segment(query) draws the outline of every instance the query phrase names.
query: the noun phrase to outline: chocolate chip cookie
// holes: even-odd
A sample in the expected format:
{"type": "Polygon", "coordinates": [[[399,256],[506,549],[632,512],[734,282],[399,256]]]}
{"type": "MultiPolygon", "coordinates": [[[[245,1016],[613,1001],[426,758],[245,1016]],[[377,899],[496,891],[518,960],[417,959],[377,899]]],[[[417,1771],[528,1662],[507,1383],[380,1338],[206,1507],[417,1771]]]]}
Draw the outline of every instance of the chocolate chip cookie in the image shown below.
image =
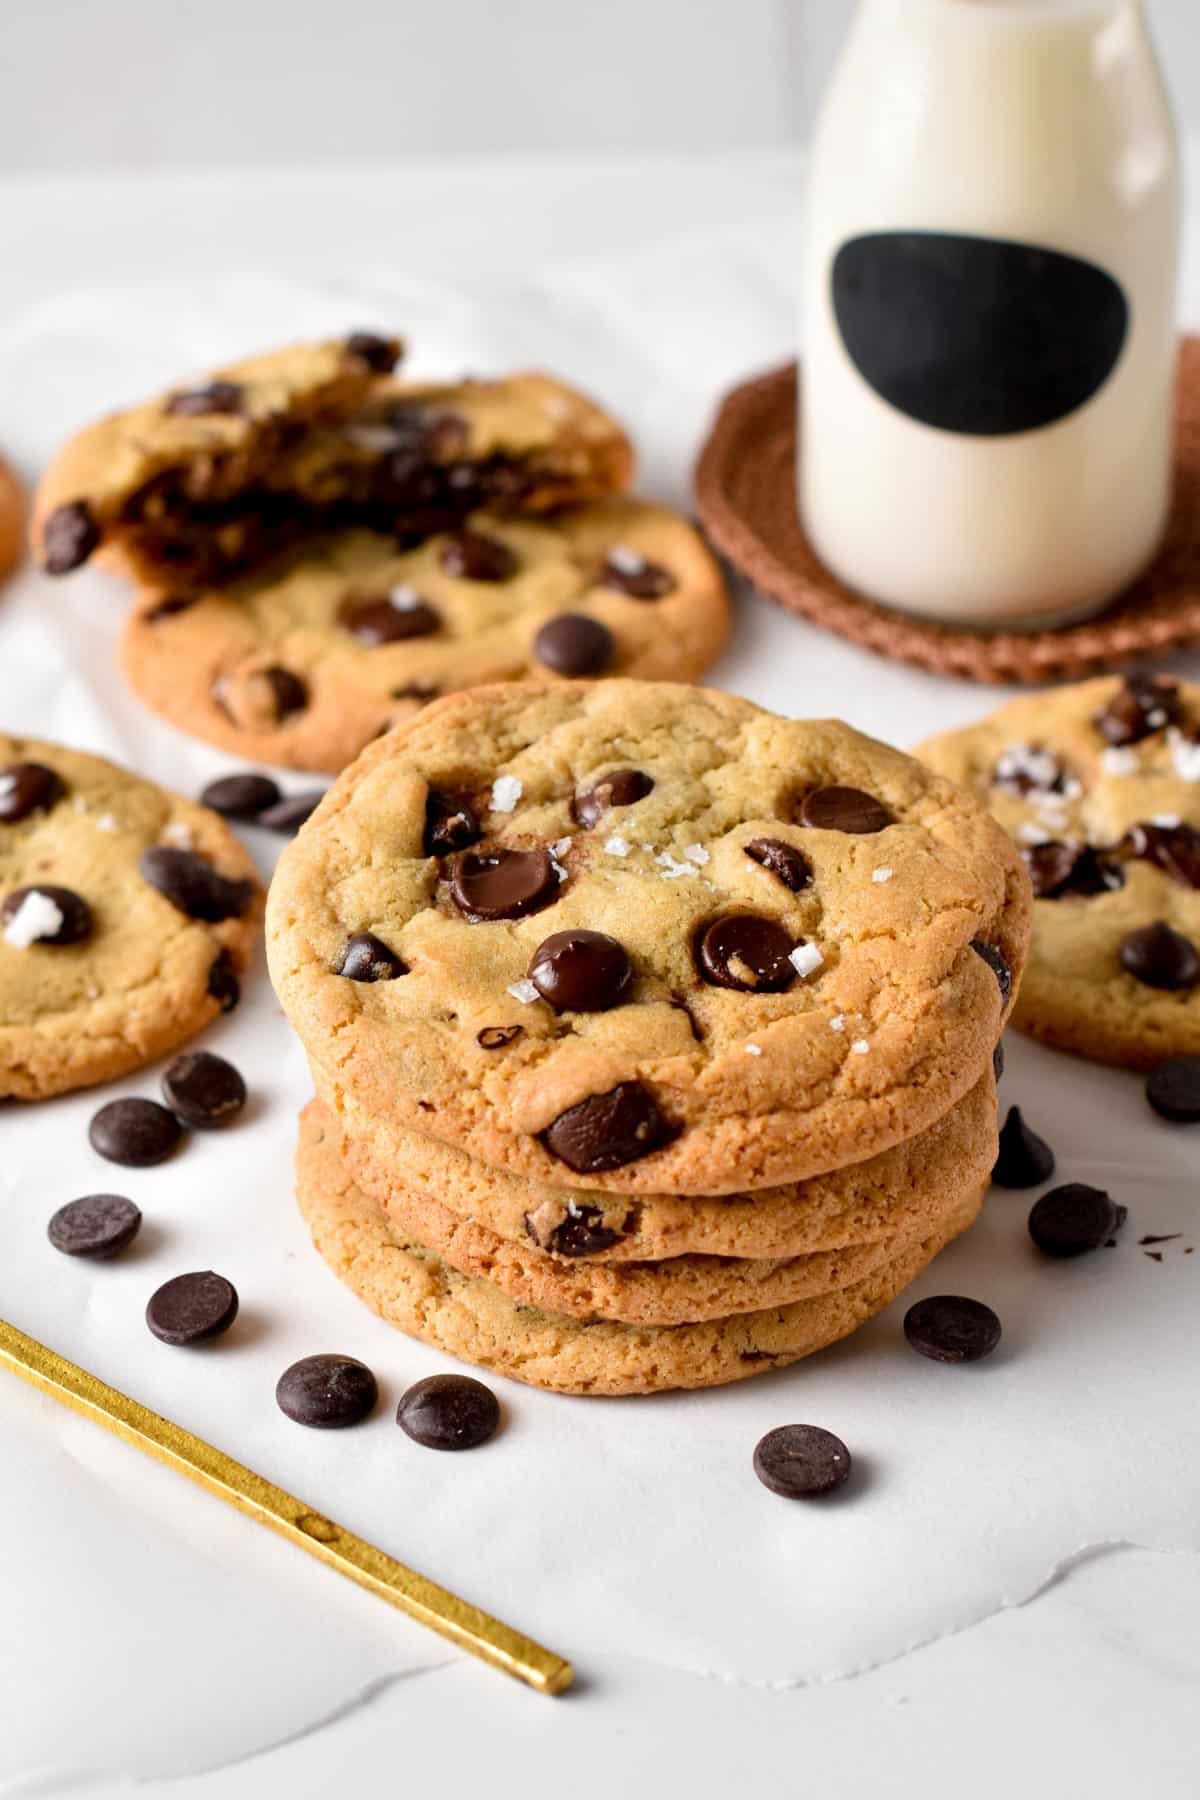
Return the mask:
{"type": "Polygon", "coordinates": [[[18,479],[5,461],[0,457],[0,579],[5,578],[20,560],[23,542],[24,495],[18,479]]]}
{"type": "Polygon", "coordinates": [[[938,1230],[859,1282],[820,1297],[700,1323],[655,1327],[582,1320],[514,1303],[490,1281],[463,1275],[397,1229],[356,1185],[338,1153],[339,1135],[321,1106],[315,1102],[302,1114],[297,1162],[298,1201],[317,1250],[343,1282],[387,1321],[461,1359],[536,1386],[567,1393],[621,1395],[724,1384],[790,1364],[849,1334],[890,1302],[951,1239],[969,1227],[979,1211],[981,1194],[969,1195],[938,1230]]]}
{"type": "Polygon", "coordinates": [[[65,574],[101,552],[143,580],[180,595],[229,579],[315,531],[362,525],[411,542],[457,525],[475,510],[534,513],[618,491],[628,484],[632,460],[628,440],[610,418],[583,396],[547,376],[533,374],[447,385],[399,383],[392,372],[402,350],[399,340],[356,331],[344,340],[292,347],[232,364],[82,430],[61,451],[38,487],[32,536],[39,559],[50,574],[65,574]]]}
{"type": "Polygon", "coordinates": [[[1015,1025],[1049,1044],[1101,1061],[1148,1069],[1170,1057],[1200,1053],[1200,687],[1173,678],[1140,675],[1092,681],[1016,700],[978,724],[931,740],[919,753],[932,767],[969,787],[1014,838],[1029,869],[1035,895],[1033,947],[1014,1016],[1015,1025]]]}
{"type": "Polygon", "coordinates": [[[140,590],[122,642],[125,673],[135,691],[170,722],[252,760],[337,772],[383,729],[412,716],[437,696],[490,681],[616,675],[687,679],[698,677],[720,652],[727,633],[728,602],[721,570],[693,528],[675,512],[646,502],[612,496],[541,519],[471,515],[462,530],[435,534],[414,547],[364,529],[325,534],[242,580],[184,598],[163,587],[140,590]]]}
{"type": "Polygon", "coordinates": [[[246,852],[217,815],[94,756],[31,740],[0,737],[0,1097],[38,1098],[113,1079],[164,1055],[238,1002],[240,978],[252,952],[262,910],[262,889],[246,852]]]}
{"type": "Polygon", "coordinates": [[[269,950],[274,985],[328,1092],[349,1094],[366,1115],[452,1143],[480,1160],[547,1184],[635,1192],[719,1193],[779,1185],[860,1161],[932,1125],[985,1073],[1024,963],[1031,910],[1028,879],[1012,843],[971,798],[908,758],[835,722],[789,722],[727,695],[666,684],[618,681],[486,688],[441,701],[362,753],[284,854],[270,891],[269,950]]]}

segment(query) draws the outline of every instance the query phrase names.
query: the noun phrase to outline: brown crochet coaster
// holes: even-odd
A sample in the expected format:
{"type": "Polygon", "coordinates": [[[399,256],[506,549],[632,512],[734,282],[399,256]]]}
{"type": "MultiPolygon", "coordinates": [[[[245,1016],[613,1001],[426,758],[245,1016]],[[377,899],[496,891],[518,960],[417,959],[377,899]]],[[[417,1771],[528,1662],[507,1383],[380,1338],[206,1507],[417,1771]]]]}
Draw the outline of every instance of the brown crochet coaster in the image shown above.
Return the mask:
{"type": "Polygon", "coordinates": [[[1175,496],[1167,539],[1154,564],[1134,586],[1099,617],[1085,623],[1030,633],[983,633],[926,622],[887,609],[853,594],[820,564],[803,531],[795,502],[797,366],[793,363],[739,385],[724,398],[695,470],[698,513],[712,542],[754,586],[785,607],[883,656],[965,679],[994,683],[1059,681],[1105,670],[1131,659],[1200,641],[1200,337],[1188,336],[1181,343],[1177,424],[1175,496]]]}

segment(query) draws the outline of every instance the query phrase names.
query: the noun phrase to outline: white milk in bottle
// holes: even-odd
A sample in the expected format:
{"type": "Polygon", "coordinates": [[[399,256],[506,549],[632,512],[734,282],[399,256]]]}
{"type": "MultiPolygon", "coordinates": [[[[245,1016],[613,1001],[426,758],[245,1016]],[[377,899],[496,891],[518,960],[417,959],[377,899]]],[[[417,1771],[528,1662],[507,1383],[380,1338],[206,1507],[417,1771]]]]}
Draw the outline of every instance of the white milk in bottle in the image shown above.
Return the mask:
{"type": "Polygon", "coordinates": [[[862,0],[820,120],[811,164],[801,396],[800,507],[810,541],[831,570],[859,593],[918,615],[981,626],[1040,625],[1098,611],[1146,567],[1162,537],[1170,499],[1179,166],[1173,126],[1139,0],[862,0]]]}

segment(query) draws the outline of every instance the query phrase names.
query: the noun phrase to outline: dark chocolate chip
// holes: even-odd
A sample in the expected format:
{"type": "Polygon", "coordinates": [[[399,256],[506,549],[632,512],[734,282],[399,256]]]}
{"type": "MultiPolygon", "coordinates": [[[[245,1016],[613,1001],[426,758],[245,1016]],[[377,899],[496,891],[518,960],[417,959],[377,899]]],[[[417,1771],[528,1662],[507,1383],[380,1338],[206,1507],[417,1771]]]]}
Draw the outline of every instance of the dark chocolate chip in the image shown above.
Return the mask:
{"type": "Polygon", "coordinates": [[[1022,855],[1029,872],[1035,898],[1056,899],[1068,897],[1089,897],[1123,888],[1125,876],[1119,863],[1089,845],[1054,840],[1022,850],[1022,855]]]}
{"type": "Polygon", "coordinates": [[[1028,1226],[1033,1243],[1046,1255],[1061,1259],[1078,1256],[1101,1247],[1120,1230],[1127,1217],[1127,1209],[1116,1204],[1105,1190],[1074,1182],[1057,1188],[1041,1196],[1030,1212],[1028,1226]]]}
{"type": "Polygon", "coordinates": [[[276,804],[281,799],[281,789],[271,777],[251,772],[247,772],[219,778],[209,783],[201,792],[200,802],[226,817],[244,821],[255,819],[268,808],[276,804]]]}
{"type": "Polygon", "coordinates": [[[993,1054],[993,1068],[994,1078],[997,1083],[1002,1079],[1005,1069],[1005,1054],[1002,1040],[997,1042],[993,1054]]]}
{"type": "Polygon", "coordinates": [[[281,723],[308,706],[309,694],[306,683],[293,672],[279,665],[273,665],[263,670],[260,674],[270,689],[276,721],[281,723]]]}
{"type": "Polygon", "coordinates": [[[540,994],[557,1012],[599,1012],[609,1010],[627,998],[634,974],[628,953],[618,941],[605,933],[572,927],[542,940],[529,965],[528,976],[540,994]]]}
{"type": "Polygon", "coordinates": [[[1200,1122],[1200,1056],[1180,1056],[1165,1061],[1152,1071],[1146,1081],[1146,1095],[1150,1105],[1160,1116],[1173,1122],[1188,1123],[1200,1122]]]}
{"type": "Polygon", "coordinates": [[[992,1172],[992,1183],[1010,1189],[1028,1189],[1051,1179],[1055,1169],[1055,1156],[1049,1145],[1026,1125],[1019,1107],[1012,1106],[999,1133],[999,1154],[992,1172]]]}
{"type": "Polygon", "coordinates": [[[228,380],[218,379],[203,385],[178,391],[170,396],[163,409],[168,415],[188,417],[218,414],[233,416],[242,412],[245,397],[244,388],[239,384],[228,380]]]}
{"type": "Polygon", "coordinates": [[[516,573],[519,564],[515,555],[501,540],[470,530],[463,530],[445,539],[440,547],[438,559],[441,570],[452,578],[491,583],[506,582],[516,573]]]}
{"type": "Polygon", "coordinates": [[[812,881],[812,867],[807,857],[793,845],[782,840],[766,838],[756,838],[745,845],[745,853],[750,859],[778,878],[791,892],[802,892],[812,881]]]}
{"type": "Polygon", "coordinates": [[[571,807],[572,815],[577,823],[586,829],[594,827],[611,808],[628,806],[643,798],[653,790],[655,784],[650,776],[636,768],[621,768],[605,775],[574,795],[571,807]]]}
{"type": "Polygon", "coordinates": [[[218,1001],[222,1012],[231,1012],[238,1005],[241,994],[240,981],[234,961],[229,951],[223,948],[218,953],[210,967],[207,980],[207,993],[218,1001]]]}
{"type": "Polygon", "coordinates": [[[345,347],[348,352],[366,365],[373,373],[386,374],[392,372],[402,353],[402,347],[399,341],[369,331],[353,331],[345,341],[345,347]]]}
{"type": "Polygon", "coordinates": [[[203,1130],[225,1125],[244,1108],[247,1096],[243,1078],[232,1064],[210,1051],[186,1051],[174,1058],[162,1076],[162,1089],[167,1105],[185,1123],[203,1130]]]}
{"type": "Polygon", "coordinates": [[[358,1424],[370,1414],[378,1399],[377,1382],[371,1370],[360,1361],[351,1357],[333,1354],[316,1354],[294,1362],[280,1377],[275,1390],[277,1403],[285,1415],[299,1424],[318,1429],[340,1429],[358,1424]]]}
{"type": "Polygon", "coordinates": [[[138,867],[144,879],[185,916],[209,923],[217,923],[229,918],[243,916],[255,892],[251,882],[224,878],[205,860],[191,851],[169,846],[156,846],[144,851],[138,867]]]}
{"type": "Polygon", "coordinates": [[[393,980],[407,973],[408,967],[399,955],[372,932],[364,931],[352,935],[343,947],[335,972],[350,980],[370,983],[393,980]]]}
{"type": "Polygon", "coordinates": [[[472,807],[461,795],[430,788],[426,801],[423,847],[426,855],[443,857],[468,848],[479,840],[482,834],[480,823],[472,807]]]}
{"type": "Polygon", "coordinates": [[[499,849],[484,852],[468,851],[455,855],[450,862],[450,893],[455,906],[467,918],[475,922],[517,918],[541,910],[558,898],[559,884],[552,860],[547,850],[499,849]]]}
{"type": "Polygon", "coordinates": [[[631,551],[619,549],[609,555],[603,567],[600,579],[602,585],[640,601],[656,601],[674,590],[677,584],[674,575],[662,565],[631,551]]]}
{"type": "Polygon", "coordinates": [[[500,1405],[491,1390],[474,1378],[458,1375],[441,1375],[422,1379],[406,1390],[397,1407],[397,1423],[408,1436],[422,1446],[438,1450],[459,1451],[478,1447],[493,1437],[500,1423],[500,1405]]]}
{"type": "Polygon", "coordinates": [[[542,665],[566,676],[596,675],[611,664],[615,651],[615,640],[611,631],[602,621],[578,613],[561,613],[547,620],[536,633],[533,646],[535,656],[542,665]]]}
{"type": "Polygon", "coordinates": [[[999,985],[1002,1001],[1007,1002],[1012,990],[1012,972],[1007,960],[997,946],[983,940],[972,940],[971,947],[993,972],[999,985]]]}
{"type": "Polygon", "coordinates": [[[137,1234],[142,1220],[141,1210],[125,1197],[108,1194],[92,1194],[68,1203],[56,1211],[49,1221],[47,1235],[52,1246],[64,1254],[96,1260],[108,1259],[126,1248],[137,1234]]]}
{"type": "Polygon", "coordinates": [[[47,946],[66,946],[84,942],[91,936],[94,923],[91,909],[86,901],[72,890],[52,885],[37,884],[13,890],[5,899],[0,910],[0,919],[6,927],[16,916],[28,898],[36,896],[50,902],[59,914],[60,924],[34,940],[36,944],[47,946]]]}
{"type": "Polygon", "coordinates": [[[156,1102],[144,1098],[130,1097],[109,1101],[97,1111],[90,1122],[88,1134],[91,1147],[106,1160],[128,1167],[148,1167],[162,1162],[176,1150],[183,1137],[183,1128],[173,1112],[156,1102]]]}
{"type": "MultiPolygon", "coordinates": [[[[620,1242],[626,1233],[605,1224],[603,1210],[593,1205],[572,1203],[566,1217],[554,1227],[541,1247],[560,1256],[576,1258],[597,1254],[620,1242]]],[[[527,1221],[527,1228],[535,1241],[539,1241],[527,1221]]]]}
{"type": "Polygon", "coordinates": [[[42,560],[46,571],[53,575],[61,575],[72,571],[87,561],[99,545],[100,531],[86,502],[79,501],[61,504],[48,515],[43,530],[42,560]]]}
{"type": "Polygon", "coordinates": [[[282,835],[293,835],[306,823],[324,797],[324,790],[309,790],[281,798],[277,803],[265,809],[256,822],[262,827],[282,835]]]}
{"type": "Polygon", "coordinates": [[[524,1027],[520,1025],[486,1027],[477,1032],[476,1042],[486,1050],[491,1051],[503,1048],[520,1038],[524,1033],[524,1027]]]}
{"type": "Polygon", "coordinates": [[[842,1440],[823,1428],[807,1425],[789,1425],[774,1429],[760,1440],[753,1454],[753,1468],[760,1481],[773,1492],[788,1498],[813,1497],[832,1491],[844,1483],[851,1472],[852,1462],[850,1452],[842,1440]]]}
{"type": "Polygon", "coordinates": [[[801,823],[809,827],[861,835],[878,833],[894,822],[894,814],[876,797],[856,788],[832,785],[819,788],[805,795],[800,808],[801,823]]]}
{"type": "Polygon", "coordinates": [[[930,1359],[945,1363],[964,1363],[980,1360],[993,1352],[1001,1339],[1001,1322],[992,1309],[979,1301],[962,1296],[942,1295],[922,1299],[909,1309],[904,1319],[904,1333],[912,1348],[930,1359]]]}
{"type": "Polygon", "coordinates": [[[1200,954],[1192,940],[1175,930],[1164,921],[1160,920],[1127,934],[1120,946],[1120,962],[1125,971],[1144,986],[1167,991],[1183,991],[1195,987],[1200,980],[1200,954]]]}
{"type": "Polygon", "coordinates": [[[672,1135],[649,1091],[637,1081],[624,1081],[607,1092],[590,1096],[562,1112],[541,1135],[547,1150],[577,1173],[602,1173],[622,1167],[658,1150],[672,1135]]]}
{"type": "Polygon", "coordinates": [[[436,685],[418,682],[411,682],[390,690],[390,697],[395,700],[413,700],[423,704],[438,697],[439,691],[436,685]]]}
{"type": "Polygon", "coordinates": [[[65,786],[56,771],[42,764],[27,762],[11,764],[0,770],[0,823],[17,823],[34,813],[49,811],[65,794],[65,786]]]}
{"type": "Polygon", "coordinates": [[[393,435],[395,451],[402,453],[393,463],[393,473],[404,483],[414,474],[413,459],[448,461],[464,453],[470,441],[470,427],[462,416],[447,408],[422,406],[406,403],[395,407],[387,414],[387,426],[393,435]]]}
{"type": "Polygon", "coordinates": [[[751,914],[730,914],[716,919],[700,929],[694,942],[695,962],[702,979],[708,984],[743,992],[768,993],[785,991],[795,981],[797,972],[789,957],[796,946],[796,938],[775,920],[751,914]]]}
{"type": "Polygon", "coordinates": [[[174,594],[166,596],[151,607],[142,615],[144,622],[153,624],[167,618],[176,616],[190,609],[198,603],[199,596],[195,594],[174,594]]]}
{"type": "Polygon", "coordinates": [[[362,644],[372,647],[433,634],[439,630],[442,622],[439,614],[427,603],[406,589],[397,589],[396,593],[406,597],[406,604],[398,604],[394,598],[361,596],[350,599],[342,607],[339,615],[342,625],[362,644]]]}
{"type": "Polygon", "coordinates": [[[161,1286],[151,1297],[146,1309],[146,1322],[151,1332],[162,1342],[175,1346],[188,1346],[209,1340],[227,1331],[237,1316],[239,1304],[237,1292],[228,1280],[212,1271],[181,1274],[161,1286]]]}
{"type": "Polygon", "coordinates": [[[1181,885],[1194,890],[1200,888],[1200,832],[1190,825],[1163,826],[1152,823],[1137,823],[1129,829],[1123,845],[1134,858],[1147,861],[1181,885]]]}
{"type": "Polygon", "coordinates": [[[1094,720],[1096,728],[1109,744],[1120,747],[1135,744],[1177,720],[1181,711],[1177,683],[1167,678],[1144,675],[1130,675],[1094,720]]]}

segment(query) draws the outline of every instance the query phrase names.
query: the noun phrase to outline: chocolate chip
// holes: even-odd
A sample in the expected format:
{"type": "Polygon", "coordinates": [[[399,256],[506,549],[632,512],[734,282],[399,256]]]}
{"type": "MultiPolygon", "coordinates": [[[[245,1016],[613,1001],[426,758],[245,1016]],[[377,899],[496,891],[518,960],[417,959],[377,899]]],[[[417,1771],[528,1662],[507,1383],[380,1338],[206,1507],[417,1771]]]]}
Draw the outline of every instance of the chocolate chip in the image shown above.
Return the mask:
{"type": "Polygon", "coordinates": [[[602,569],[600,579],[602,585],[640,601],[655,601],[673,591],[677,584],[674,575],[661,564],[651,561],[635,552],[619,549],[610,553],[602,569]]]}
{"type": "Polygon", "coordinates": [[[634,976],[628,953],[615,938],[600,932],[575,927],[551,935],[540,944],[529,965],[528,976],[542,998],[558,1012],[603,1012],[621,1003],[627,996],[634,976]]]}
{"type": "Polygon", "coordinates": [[[1160,919],[1125,936],[1119,948],[1120,962],[1125,971],[1142,984],[1158,990],[1181,991],[1190,989],[1200,982],[1200,956],[1194,943],[1160,919]]]}
{"type": "Polygon", "coordinates": [[[443,857],[464,850],[478,841],[482,834],[480,823],[471,805],[462,796],[447,791],[430,788],[426,801],[423,847],[426,855],[443,857]]]}
{"type": "Polygon", "coordinates": [[[628,806],[643,798],[653,790],[655,784],[651,777],[637,768],[620,768],[599,778],[590,786],[574,795],[571,806],[572,815],[576,822],[586,829],[593,828],[611,808],[628,806]]]}
{"type": "Polygon", "coordinates": [[[524,1033],[524,1027],[517,1025],[486,1027],[477,1032],[476,1042],[486,1050],[491,1051],[503,1048],[520,1038],[524,1033]]]}
{"type": "Polygon", "coordinates": [[[229,1280],[211,1271],[182,1274],[165,1283],[151,1296],[145,1315],[148,1328],[160,1341],[175,1346],[188,1346],[209,1340],[225,1332],[234,1323],[239,1307],[238,1295],[229,1280]]]}
{"type": "Polygon", "coordinates": [[[1007,960],[997,946],[983,940],[972,940],[971,948],[993,971],[1000,989],[1002,1001],[1007,1002],[1012,990],[1012,972],[1007,960]]]}
{"type": "Polygon", "coordinates": [[[206,384],[174,393],[165,403],[164,410],[168,415],[188,417],[218,414],[227,415],[238,415],[243,409],[245,393],[241,385],[231,381],[218,379],[206,384]]]}
{"type": "Polygon", "coordinates": [[[373,932],[365,931],[352,935],[343,947],[335,972],[350,980],[370,983],[393,980],[407,973],[409,968],[400,957],[373,932]]]}
{"type": "Polygon", "coordinates": [[[983,1303],[967,1297],[944,1295],[926,1298],[913,1305],[904,1318],[904,1333],[912,1348],[930,1359],[945,1363],[965,1363],[980,1360],[993,1352],[1002,1337],[1000,1320],[992,1309],[983,1303]]]}
{"type": "Polygon", "coordinates": [[[1181,1056],[1167,1060],[1152,1071],[1146,1081],[1146,1094],[1149,1104],[1160,1116],[1173,1122],[1190,1123],[1200,1122],[1200,1056],[1181,1056]]]}
{"type": "Polygon", "coordinates": [[[56,1211],[49,1221],[47,1235],[52,1246],[64,1254],[96,1260],[104,1260],[116,1255],[130,1244],[140,1228],[142,1213],[128,1198],[109,1194],[92,1194],[68,1203],[56,1211]]]}
{"type": "Polygon", "coordinates": [[[60,916],[58,925],[35,938],[34,943],[46,946],[68,946],[86,941],[92,934],[94,921],[90,906],[81,896],[72,890],[57,886],[38,884],[13,890],[5,899],[0,910],[0,919],[6,927],[16,917],[27,900],[34,896],[50,903],[60,916]]]}
{"type": "Polygon", "coordinates": [[[240,981],[233,958],[228,949],[221,949],[210,967],[207,980],[207,993],[218,1002],[222,1012],[230,1012],[236,1008],[241,996],[240,981]]]}
{"type": "Polygon", "coordinates": [[[800,817],[803,824],[813,828],[865,835],[878,833],[894,822],[894,815],[883,803],[873,796],[857,788],[833,785],[819,788],[808,793],[801,802],[800,817]]]}
{"type": "Polygon", "coordinates": [[[1057,899],[1067,897],[1089,897],[1119,889],[1124,885],[1125,877],[1119,863],[1088,845],[1073,842],[1050,841],[1023,850],[1022,855],[1030,875],[1035,898],[1057,899]]]}
{"type": "Polygon", "coordinates": [[[829,1492],[843,1484],[851,1473],[852,1461],[850,1452],[842,1440],[823,1428],[802,1424],[779,1427],[766,1434],[757,1444],[753,1457],[753,1468],[760,1481],[773,1492],[788,1498],[811,1497],[829,1492]]]}
{"type": "Polygon", "coordinates": [[[562,1112],[540,1136],[548,1151],[577,1173],[600,1173],[620,1168],[661,1148],[671,1134],[650,1092],[637,1081],[624,1081],[607,1092],[590,1096],[562,1112]]]}
{"type": "Polygon", "coordinates": [[[495,1394],[477,1379],[458,1375],[441,1375],[422,1379],[406,1390],[397,1407],[396,1422],[408,1436],[422,1446],[438,1450],[459,1451],[478,1447],[493,1437],[500,1423],[500,1409],[495,1394]]]}
{"type": "Polygon", "coordinates": [[[517,571],[518,562],[514,553],[499,539],[465,529],[443,540],[437,556],[441,570],[453,578],[480,582],[499,583],[509,580],[517,571]]]}
{"type": "Polygon", "coordinates": [[[301,1359],[287,1368],[279,1379],[275,1392],[277,1403],[285,1415],[297,1423],[317,1429],[340,1429],[358,1424],[370,1414],[378,1399],[377,1382],[371,1370],[360,1361],[351,1357],[333,1354],[318,1354],[301,1359]]]}
{"type": "Polygon", "coordinates": [[[195,594],[175,594],[164,597],[142,615],[145,623],[157,623],[166,618],[172,617],[189,610],[198,603],[199,596],[195,594]]]}
{"type": "Polygon", "coordinates": [[[209,783],[200,794],[200,802],[226,817],[245,821],[254,819],[281,799],[281,791],[277,783],[270,777],[250,772],[219,778],[209,783]]]}
{"type": "Polygon", "coordinates": [[[455,905],[465,917],[475,922],[517,918],[539,911],[556,900],[560,888],[551,857],[545,849],[527,851],[503,848],[485,852],[465,851],[453,857],[450,864],[450,894],[455,905]]]}
{"type": "Polygon", "coordinates": [[[25,762],[12,764],[0,770],[0,823],[18,823],[33,813],[49,811],[64,795],[66,790],[56,771],[42,764],[25,762]]]}
{"type": "Polygon", "coordinates": [[[993,1068],[994,1078],[997,1083],[1002,1079],[1005,1069],[1005,1052],[1002,1040],[997,1042],[993,1054],[993,1068]]]}
{"type": "Polygon", "coordinates": [[[1073,1183],[1051,1190],[1036,1202],[1029,1215],[1028,1228],[1034,1243],[1045,1255],[1060,1259],[1071,1258],[1101,1247],[1120,1230],[1127,1217],[1127,1209],[1114,1203],[1106,1191],[1080,1183],[1073,1183]]]}
{"type": "Polygon", "coordinates": [[[413,700],[423,704],[438,697],[439,691],[436,685],[418,682],[411,682],[390,690],[390,697],[395,700],[413,700]]]}
{"type": "MultiPolygon", "coordinates": [[[[360,643],[371,647],[431,635],[440,629],[442,622],[439,614],[426,602],[413,595],[410,603],[399,604],[391,597],[359,597],[350,599],[342,607],[339,616],[342,624],[360,643]]],[[[400,589],[398,593],[407,596],[408,590],[400,589]]]]}
{"type": "Polygon", "coordinates": [[[402,482],[414,474],[413,458],[448,461],[464,453],[470,441],[470,428],[465,418],[447,408],[422,406],[406,403],[392,408],[387,417],[387,427],[393,435],[395,450],[403,454],[394,463],[393,471],[402,482]]]}
{"type": "Polygon", "coordinates": [[[172,1111],[187,1124],[202,1129],[224,1126],[244,1108],[247,1097],[245,1083],[237,1069],[224,1059],[208,1051],[187,1051],[177,1056],[162,1075],[162,1086],[165,1100],[172,1111]]]}
{"type": "Polygon", "coordinates": [[[1026,1125],[1019,1107],[1012,1106],[999,1135],[999,1154],[992,1172],[992,1183],[1010,1189],[1028,1189],[1050,1179],[1055,1171],[1055,1156],[1049,1145],[1026,1125]]]}
{"type": "Polygon", "coordinates": [[[309,701],[308,687],[303,680],[291,671],[279,665],[273,665],[261,671],[261,677],[270,690],[275,719],[281,723],[293,715],[306,709],[309,701]]]}
{"type": "Polygon", "coordinates": [[[97,1111],[90,1122],[88,1134],[91,1147],[108,1161],[129,1167],[148,1167],[162,1162],[176,1150],[183,1137],[183,1128],[173,1112],[151,1100],[131,1097],[110,1101],[97,1111]]]}
{"type": "Polygon", "coordinates": [[[1152,823],[1137,823],[1129,829],[1123,845],[1133,857],[1150,862],[1182,886],[1195,890],[1200,888],[1200,832],[1190,825],[1163,826],[1152,823]]]}
{"type": "Polygon", "coordinates": [[[730,914],[717,919],[699,929],[694,945],[695,962],[702,979],[708,984],[742,992],[782,992],[795,981],[797,972],[789,957],[796,946],[794,936],[774,920],[751,914],[730,914]]]}
{"type": "Polygon", "coordinates": [[[402,347],[398,340],[390,339],[378,334],[366,331],[353,331],[344,342],[348,353],[364,363],[373,373],[384,374],[392,372],[402,353],[402,347]]]}
{"type": "Polygon", "coordinates": [[[1094,720],[1095,727],[1110,745],[1120,746],[1135,744],[1177,720],[1180,710],[1177,683],[1166,678],[1143,675],[1127,676],[1122,686],[1094,720]]]}
{"type": "Polygon", "coordinates": [[[42,560],[46,571],[53,575],[61,575],[72,571],[87,561],[100,543],[100,531],[86,502],[78,501],[60,505],[48,515],[43,530],[42,560]]]}
{"type": "Polygon", "coordinates": [[[778,878],[791,892],[802,892],[812,881],[812,867],[806,856],[794,846],[782,840],[766,838],[756,838],[745,845],[745,853],[750,859],[778,878]]]}
{"type": "MultiPolygon", "coordinates": [[[[566,1257],[583,1257],[600,1253],[621,1241],[626,1234],[605,1224],[603,1210],[593,1205],[570,1202],[567,1216],[555,1226],[541,1247],[555,1254],[566,1257]]],[[[527,1219],[527,1230],[536,1243],[540,1241],[527,1219]]]]}
{"type": "Polygon", "coordinates": [[[205,860],[191,851],[169,846],[156,846],[144,851],[139,863],[140,874],[184,916],[214,924],[244,914],[254,894],[253,883],[243,880],[230,880],[222,876],[205,860]]]}
{"type": "Polygon", "coordinates": [[[256,822],[263,828],[284,835],[294,835],[310,818],[324,797],[324,790],[310,790],[281,798],[276,804],[265,809],[256,822]]]}
{"type": "Polygon", "coordinates": [[[611,631],[603,622],[583,614],[561,613],[547,620],[537,631],[533,644],[534,654],[540,663],[560,674],[568,676],[595,675],[610,665],[615,652],[615,640],[611,631]]]}

